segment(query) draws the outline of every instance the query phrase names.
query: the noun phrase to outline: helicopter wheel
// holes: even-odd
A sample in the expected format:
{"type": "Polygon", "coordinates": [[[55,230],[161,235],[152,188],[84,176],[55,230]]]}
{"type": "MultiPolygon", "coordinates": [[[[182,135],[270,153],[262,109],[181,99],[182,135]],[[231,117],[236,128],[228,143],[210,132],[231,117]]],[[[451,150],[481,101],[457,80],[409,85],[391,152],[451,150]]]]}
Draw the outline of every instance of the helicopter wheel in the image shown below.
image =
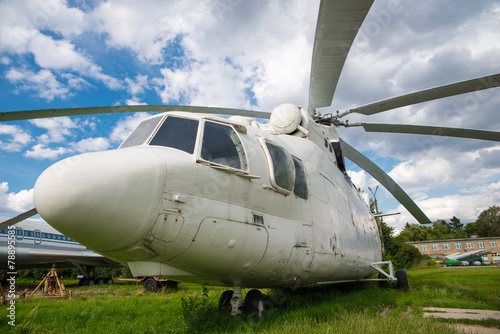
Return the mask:
{"type": "Polygon", "coordinates": [[[409,289],[409,284],[406,271],[402,269],[398,269],[395,274],[397,281],[397,288],[402,290],[404,291],[408,291],[409,289]]]}
{"type": "Polygon", "coordinates": [[[221,312],[225,312],[231,310],[231,300],[233,296],[233,291],[231,290],[227,290],[223,292],[219,300],[218,307],[218,311],[221,312]]]}
{"type": "Polygon", "coordinates": [[[264,310],[264,302],[262,293],[258,290],[254,289],[249,291],[246,296],[244,304],[244,308],[247,313],[252,314],[256,317],[261,318],[264,310]]]}

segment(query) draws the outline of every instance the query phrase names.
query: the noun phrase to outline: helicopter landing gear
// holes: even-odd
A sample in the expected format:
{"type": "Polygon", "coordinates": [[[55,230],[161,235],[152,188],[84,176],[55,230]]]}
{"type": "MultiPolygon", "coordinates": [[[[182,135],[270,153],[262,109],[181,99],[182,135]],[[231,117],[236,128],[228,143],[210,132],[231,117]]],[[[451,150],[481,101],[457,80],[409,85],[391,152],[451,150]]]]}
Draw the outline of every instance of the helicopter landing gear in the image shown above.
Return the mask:
{"type": "Polygon", "coordinates": [[[262,317],[264,309],[264,304],[263,297],[262,293],[258,290],[254,289],[249,291],[246,295],[244,302],[242,296],[241,287],[234,287],[234,291],[232,290],[227,290],[223,292],[219,300],[218,309],[219,311],[223,312],[231,310],[231,315],[238,315],[243,313],[244,310],[247,314],[252,314],[256,317],[262,317]]]}

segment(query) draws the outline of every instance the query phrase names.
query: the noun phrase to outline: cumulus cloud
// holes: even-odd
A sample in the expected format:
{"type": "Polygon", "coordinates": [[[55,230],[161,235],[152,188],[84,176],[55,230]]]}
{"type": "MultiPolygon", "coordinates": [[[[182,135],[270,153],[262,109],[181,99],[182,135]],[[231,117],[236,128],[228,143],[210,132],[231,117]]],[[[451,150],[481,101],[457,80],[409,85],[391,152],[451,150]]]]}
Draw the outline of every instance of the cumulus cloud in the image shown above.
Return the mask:
{"type": "Polygon", "coordinates": [[[65,141],[66,137],[72,135],[71,129],[77,128],[78,126],[75,122],[68,117],[60,117],[58,118],[49,118],[35,119],[28,121],[31,123],[40,128],[44,129],[48,132],[40,137],[42,143],[46,144],[54,142],[59,143],[65,141]]]}
{"type": "Polygon", "coordinates": [[[63,147],[59,147],[56,149],[50,148],[43,144],[38,144],[33,146],[30,150],[27,150],[24,154],[25,156],[29,158],[33,158],[39,160],[49,159],[50,160],[54,160],[61,156],[62,155],[67,154],[69,150],[67,148],[63,147]]]}
{"type": "Polygon", "coordinates": [[[64,99],[71,95],[69,87],[60,82],[52,72],[48,70],[41,70],[36,73],[28,70],[20,69],[11,69],[7,72],[6,77],[11,83],[15,84],[22,90],[35,91],[38,97],[45,99],[50,102],[56,97],[64,99]]]}
{"type": "MultiPolygon", "coordinates": [[[[432,221],[439,219],[449,219],[455,216],[459,218],[464,222],[468,222],[475,221],[481,212],[491,206],[500,204],[500,181],[492,183],[478,186],[453,194],[440,197],[435,197],[416,202],[432,221]]],[[[416,223],[413,217],[400,205],[396,210],[402,212],[401,215],[386,217],[383,219],[389,224],[395,227],[398,231],[402,230],[407,222],[416,223]]]]}
{"type": "Polygon", "coordinates": [[[0,149],[7,151],[18,152],[22,150],[32,139],[30,135],[25,131],[18,126],[14,125],[0,124],[0,149]],[[9,139],[5,139],[6,136],[9,139]]]}
{"type": "Polygon", "coordinates": [[[33,189],[27,190],[22,190],[16,193],[14,192],[9,192],[8,182],[0,182],[0,211],[4,212],[13,213],[21,213],[29,210],[34,207],[33,198],[33,189]]]}
{"type": "Polygon", "coordinates": [[[108,139],[101,137],[96,138],[89,138],[83,139],[75,143],[70,144],[73,152],[81,153],[88,152],[97,151],[101,151],[109,149],[111,145],[108,139]]]}
{"type": "MultiPolygon", "coordinates": [[[[76,8],[69,8],[67,2],[63,0],[38,1],[34,0],[24,0],[22,1],[5,1],[0,4],[0,51],[21,56],[29,56],[33,58],[38,68],[11,68],[8,76],[9,80],[13,81],[24,89],[34,90],[38,96],[50,101],[57,97],[64,98],[73,89],[81,87],[73,82],[62,84],[59,75],[63,76],[67,73],[53,72],[63,70],[76,72],[82,77],[89,77],[100,81],[111,89],[121,88],[121,83],[116,79],[104,73],[101,67],[96,65],[85,53],[78,50],[70,39],[82,34],[85,30],[86,23],[83,12],[76,8]],[[53,34],[45,33],[49,31],[53,34]]],[[[24,62],[24,67],[30,62],[24,62]]]]}

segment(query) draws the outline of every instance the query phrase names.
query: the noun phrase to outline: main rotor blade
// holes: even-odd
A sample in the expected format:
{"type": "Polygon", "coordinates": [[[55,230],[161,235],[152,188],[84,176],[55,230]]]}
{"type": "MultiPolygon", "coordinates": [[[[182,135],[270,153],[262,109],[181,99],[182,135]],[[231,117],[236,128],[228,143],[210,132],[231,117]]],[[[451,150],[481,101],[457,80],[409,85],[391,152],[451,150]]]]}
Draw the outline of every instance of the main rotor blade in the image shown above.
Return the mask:
{"type": "Polygon", "coordinates": [[[332,100],[337,84],[340,75],[349,51],[357,33],[363,22],[374,0],[323,0],[320,5],[313,51],[309,95],[309,112],[314,113],[314,108],[326,107],[331,105],[332,100]]]}
{"type": "Polygon", "coordinates": [[[37,208],[34,208],[17,216],[13,218],[7,220],[0,223],[0,230],[2,230],[12,225],[14,225],[37,214],[38,213],[36,209],[37,208]]]}
{"type": "Polygon", "coordinates": [[[368,115],[374,114],[406,106],[420,103],[442,98],[491,88],[500,86],[500,73],[483,77],[432,88],[388,99],[383,100],[365,105],[345,111],[339,113],[340,118],[351,113],[358,113],[368,115]]]}
{"type": "Polygon", "coordinates": [[[55,109],[26,110],[22,111],[4,112],[0,112],[0,122],[56,117],[102,114],[119,113],[144,112],[163,112],[176,111],[213,114],[228,115],[235,115],[259,118],[270,118],[270,113],[238,109],[212,107],[190,106],[162,105],[135,105],[133,106],[118,106],[96,107],[77,108],[55,109]]]}
{"type": "Polygon", "coordinates": [[[445,127],[414,125],[396,124],[368,123],[362,122],[360,123],[350,123],[348,127],[355,126],[362,126],[366,132],[402,133],[430,135],[477,139],[495,141],[500,141],[500,132],[481,130],[458,128],[445,127]]]}
{"type": "Polygon", "coordinates": [[[377,180],[381,184],[411,213],[419,223],[424,224],[432,223],[430,220],[425,214],[397,183],[386,173],[374,163],[343,140],[342,141],[342,149],[344,156],[356,164],[377,180]]]}

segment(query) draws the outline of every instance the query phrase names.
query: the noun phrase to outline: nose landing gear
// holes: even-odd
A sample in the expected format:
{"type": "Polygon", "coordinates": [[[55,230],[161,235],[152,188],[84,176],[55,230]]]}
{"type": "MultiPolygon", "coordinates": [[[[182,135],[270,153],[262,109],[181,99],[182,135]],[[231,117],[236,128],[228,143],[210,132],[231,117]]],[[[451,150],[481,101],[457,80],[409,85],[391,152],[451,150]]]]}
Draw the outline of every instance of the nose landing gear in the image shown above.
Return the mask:
{"type": "Polygon", "coordinates": [[[219,300],[218,309],[219,311],[223,312],[231,310],[231,315],[235,315],[242,314],[243,311],[249,314],[252,314],[256,317],[261,318],[264,310],[264,302],[262,293],[258,290],[254,289],[249,291],[246,295],[244,302],[242,296],[241,287],[234,287],[234,291],[232,290],[227,290],[223,292],[219,300]]]}

